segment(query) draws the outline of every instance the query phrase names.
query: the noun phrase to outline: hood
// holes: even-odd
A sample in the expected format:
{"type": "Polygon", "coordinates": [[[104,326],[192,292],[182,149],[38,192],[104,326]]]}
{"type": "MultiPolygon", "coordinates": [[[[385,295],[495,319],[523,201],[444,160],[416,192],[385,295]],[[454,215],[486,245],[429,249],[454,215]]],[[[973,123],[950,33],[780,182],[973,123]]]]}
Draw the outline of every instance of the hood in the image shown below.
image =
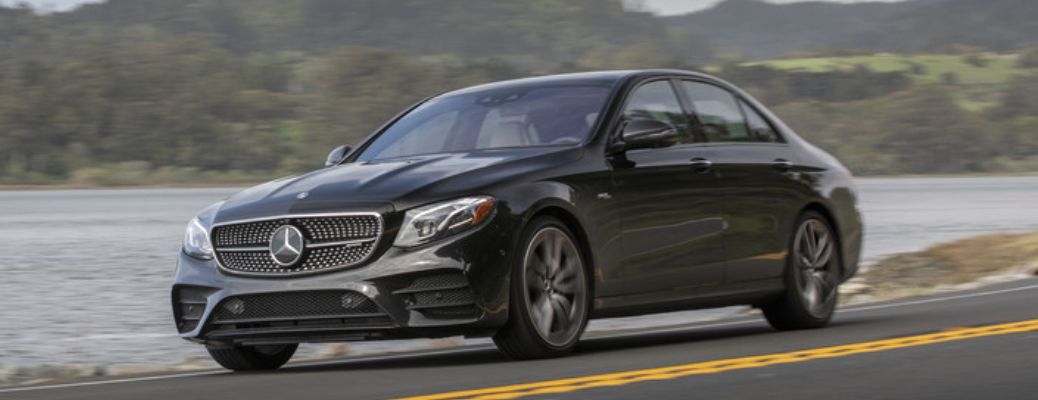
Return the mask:
{"type": "Polygon", "coordinates": [[[232,196],[223,204],[214,221],[219,222],[294,214],[363,211],[376,211],[384,213],[419,203],[446,199],[453,194],[466,195],[511,177],[553,166],[577,156],[581,150],[574,148],[542,147],[487,150],[406,157],[370,162],[349,163],[276,180],[247,189],[232,196]]]}

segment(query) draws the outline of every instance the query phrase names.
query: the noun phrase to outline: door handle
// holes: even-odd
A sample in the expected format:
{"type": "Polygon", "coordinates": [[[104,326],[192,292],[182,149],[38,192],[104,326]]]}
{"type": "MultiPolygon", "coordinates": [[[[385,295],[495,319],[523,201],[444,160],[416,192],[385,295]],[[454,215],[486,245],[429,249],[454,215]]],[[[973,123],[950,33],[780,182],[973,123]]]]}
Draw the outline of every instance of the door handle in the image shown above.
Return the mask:
{"type": "Polygon", "coordinates": [[[779,158],[773,161],[772,166],[777,169],[781,171],[789,171],[794,167],[794,163],[788,160],[779,158]]]}
{"type": "Polygon", "coordinates": [[[693,169],[698,171],[703,172],[710,169],[713,165],[712,161],[708,160],[709,159],[701,158],[697,157],[690,160],[689,165],[693,169]]]}

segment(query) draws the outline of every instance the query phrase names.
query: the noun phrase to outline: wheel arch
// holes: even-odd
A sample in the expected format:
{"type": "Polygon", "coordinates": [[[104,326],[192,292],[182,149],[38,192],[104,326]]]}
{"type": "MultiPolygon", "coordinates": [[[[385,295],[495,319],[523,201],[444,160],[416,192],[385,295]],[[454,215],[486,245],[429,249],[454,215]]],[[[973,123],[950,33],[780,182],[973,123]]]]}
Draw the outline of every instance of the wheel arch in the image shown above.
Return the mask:
{"type": "Polygon", "coordinates": [[[800,211],[798,215],[800,215],[808,211],[812,211],[817,212],[827,219],[827,222],[829,222],[837,232],[837,236],[839,239],[839,229],[838,222],[833,214],[828,207],[821,203],[822,202],[811,202],[804,206],[800,211]]]}

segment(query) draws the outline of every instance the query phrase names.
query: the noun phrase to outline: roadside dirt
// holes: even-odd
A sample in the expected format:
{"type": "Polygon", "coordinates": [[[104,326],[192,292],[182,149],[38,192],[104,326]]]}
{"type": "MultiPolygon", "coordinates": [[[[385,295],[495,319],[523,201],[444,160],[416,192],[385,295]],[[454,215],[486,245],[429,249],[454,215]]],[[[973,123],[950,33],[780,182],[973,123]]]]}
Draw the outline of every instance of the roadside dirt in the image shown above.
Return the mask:
{"type": "Polygon", "coordinates": [[[981,236],[937,245],[922,251],[894,255],[868,267],[865,271],[842,287],[842,304],[852,304],[886,300],[974,288],[986,284],[1014,280],[1038,274],[1038,233],[1002,234],[981,236]]]}

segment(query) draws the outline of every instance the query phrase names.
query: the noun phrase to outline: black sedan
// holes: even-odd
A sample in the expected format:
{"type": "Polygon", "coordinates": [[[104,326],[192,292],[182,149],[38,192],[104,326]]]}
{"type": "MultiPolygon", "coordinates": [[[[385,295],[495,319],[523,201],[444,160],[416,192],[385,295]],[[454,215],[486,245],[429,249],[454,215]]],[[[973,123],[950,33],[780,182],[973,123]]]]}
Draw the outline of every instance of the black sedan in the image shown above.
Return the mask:
{"type": "Polygon", "coordinates": [[[816,328],[827,324],[834,312],[839,286],[857,271],[863,230],[851,175],[835,158],[804,141],[759,102],[730,84],[708,75],[672,70],[594,72],[530,78],[482,85],[435,96],[406,110],[352,149],[344,145],[329,154],[326,168],[247,189],[202,211],[189,225],[172,292],[175,321],[182,338],[204,344],[217,362],[232,370],[275,369],[289,360],[299,343],[461,335],[492,337],[502,352],[517,359],[559,356],[572,351],[590,318],[745,304],[757,306],[776,329],[816,328]]]}

